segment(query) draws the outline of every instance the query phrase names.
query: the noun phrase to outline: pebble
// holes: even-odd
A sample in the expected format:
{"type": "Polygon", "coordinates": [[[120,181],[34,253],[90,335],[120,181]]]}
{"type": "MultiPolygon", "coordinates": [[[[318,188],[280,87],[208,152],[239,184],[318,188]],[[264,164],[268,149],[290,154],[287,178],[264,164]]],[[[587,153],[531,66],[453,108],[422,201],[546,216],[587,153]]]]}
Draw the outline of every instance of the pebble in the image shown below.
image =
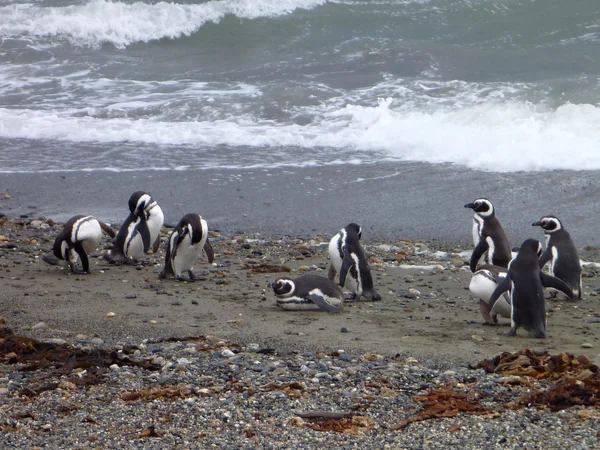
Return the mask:
{"type": "Polygon", "coordinates": [[[593,344],[585,342],[587,343],[581,343],[581,348],[588,349],[590,349],[594,347],[593,344]]]}
{"type": "Polygon", "coordinates": [[[32,330],[36,330],[40,329],[47,328],[47,324],[44,322],[40,322],[38,323],[37,323],[31,327],[32,330]]]}
{"type": "Polygon", "coordinates": [[[344,333],[348,333],[351,331],[346,327],[341,327],[340,332],[344,333]]]}

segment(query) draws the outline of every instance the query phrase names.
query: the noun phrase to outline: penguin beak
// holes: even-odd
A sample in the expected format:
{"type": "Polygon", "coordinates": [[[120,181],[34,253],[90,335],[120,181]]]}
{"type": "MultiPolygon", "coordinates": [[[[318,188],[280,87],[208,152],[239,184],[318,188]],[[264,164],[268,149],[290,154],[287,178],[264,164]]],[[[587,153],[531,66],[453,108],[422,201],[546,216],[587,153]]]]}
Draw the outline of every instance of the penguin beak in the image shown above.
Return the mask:
{"type": "Polygon", "coordinates": [[[532,226],[542,226],[542,222],[538,221],[533,223],[532,222],[532,226]]]}
{"type": "Polygon", "coordinates": [[[476,205],[473,203],[468,203],[464,205],[465,208],[469,208],[474,209],[476,205]]]}

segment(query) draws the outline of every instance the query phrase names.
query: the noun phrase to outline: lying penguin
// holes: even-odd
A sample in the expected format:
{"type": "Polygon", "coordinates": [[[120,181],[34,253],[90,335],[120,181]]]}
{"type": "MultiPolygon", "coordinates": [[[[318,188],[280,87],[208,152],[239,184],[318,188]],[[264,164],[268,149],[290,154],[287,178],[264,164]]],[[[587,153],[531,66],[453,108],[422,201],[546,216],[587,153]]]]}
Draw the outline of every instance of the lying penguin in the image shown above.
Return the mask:
{"type": "Polygon", "coordinates": [[[308,274],[299,276],[295,279],[283,278],[277,280],[269,285],[273,290],[277,298],[277,305],[286,310],[315,310],[320,309],[331,312],[341,312],[342,308],[340,306],[343,302],[343,293],[339,286],[329,279],[318,275],[308,274]]]}
{"type": "Polygon", "coordinates": [[[534,239],[527,239],[522,245],[517,255],[509,264],[506,277],[500,282],[490,298],[488,304],[488,313],[493,312],[495,304],[503,293],[508,291],[510,296],[511,310],[511,329],[504,334],[511,336],[516,335],[517,328],[521,326],[536,338],[546,338],[546,315],[544,293],[543,287],[549,287],[559,290],[572,298],[573,293],[570,287],[560,279],[544,273],[540,270],[538,257],[542,249],[541,243],[534,239]]]}
{"type": "Polygon", "coordinates": [[[490,298],[500,282],[506,277],[507,272],[506,268],[489,264],[478,265],[477,271],[472,276],[469,287],[471,293],[474,297],[479,298],[480,309],[481,313],[487,324],[496,324],[499,316],[509,319],[511,314],[510,296],[505,292],[494,305],[492,311],[488,312],[488,303],[490,298]]]}
{"type": "Polygon", "coordinates": [[[350,223],[331,239],[328,247],[330,259],[329,278],[333,281],[338,273],[340,286],[345,287],[351,291],[353,295],[353,300],[359,301],[362,295],[368,300],[379,301],[381,297],[375,289],[367,258],[361,245],[360,240],[362,233],[360,226],[354,223],[350,223]]]}
{"type": "Polygon", "coordinates": [[[98,246],[102,237],[103,232],[112,238],[115,238],[115,232],[106,224],[97,220],[94,216],[76,215],[68,220],[61,231],[56,238],[53,245],[53,252],[56,257],[67,261],[73,273],[90,273],[88,254],[94,251],[98,246]],[[78,271],[76,267],[79,260],[81,261],[82,271],[78,271]]]}

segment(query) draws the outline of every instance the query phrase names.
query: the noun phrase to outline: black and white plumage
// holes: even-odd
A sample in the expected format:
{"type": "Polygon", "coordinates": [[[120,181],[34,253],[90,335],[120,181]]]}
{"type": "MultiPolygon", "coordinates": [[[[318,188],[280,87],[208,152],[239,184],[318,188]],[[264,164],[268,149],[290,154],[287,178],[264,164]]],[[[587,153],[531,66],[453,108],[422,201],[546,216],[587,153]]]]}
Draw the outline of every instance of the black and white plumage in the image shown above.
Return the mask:
{"type": "Polygon", "coordinates": [[[157,252],[160,244],[160,234],[164,221],[164,215],[160,207],[154,199],[147,193],[140,191],[132,193],[128,202],[130,213],[120,229],[115,240],[113,249],[110,256],[118,259],[137,260],[152,249],[153,253],[157,252]]]}
{"type": "Polygon", "coordinates": [[[498,322],[497,315],[506,318],[510,318],[511,314],[510,296],[505,292],[500,299],[495,303],[492,311],[488,313],[488,303],[490,298],[500,282],[506,277],[507,269],[499,266],[485,264],[477,267],[476,271],[472,276],[469,287],[471,293],[474,297],[479,298],[480,308],[481,313],[487,324],[494,324],[498,322]]]}
{"type": "Polygon", "coordinates": [[[479,260],[483,257],[484,264],[491,264],[502,267],[507,267],[512,257],[512,254],[508,239],[499,221],[496,216],[494,207],[490,200],[483,198],[479,198],[470,203],[465,204],[465,208],[471,208],[474,212],[473,227],[472,229],[473,241],[475,247],[470,260],[470,268],[472,272],[476,271],[479,260]]]}
{"type": "Polygon", "coordinates": [[[167,246],[165,265],[164,269],[160,272],[160,278],[165,278],[170,275],[174,276],[179,280],[183,280],[182,273],[187,272],[191,282],[195,279],[193,271],[193,267],[204,249],[210,263],[214,262],[214,251],[208,239],[208,226],[206,221],[199,214],[189,213],[184,216],[170,234],[167,246]]]}
{"type": "Polygon", "coordinates": [[[571,298],[573,294],[571,288],[560,279],[543,273],[539,266],[539,255],[542,249],[541,243],[534,239],[527,239],[522,245],[516,257],[510,262],[506,276],[494,291],[488,303],[488,314],[492,311],[497,300],[504,292],[509,291],[511,303],[511,329],[504,334],[514,336],[518,327],[522,326],[532,335],[537,338],[546,338],[546,313],[543,287],[549,287],[560,290],[571,298]]]}
{"type": "Polygon", "coordinates": [[[81,261],[82,269],[83,273],[90,273],[88,254],[94,251],[98,246],[102,237],[103,232],[112,238],[115,238],[115,232],[106,224],[97,220],[94,216],[76,215],[68,220],[61,231],[56,238],[53,245],[53,252],[56,257],[67,261],[70,267],[72,272],[76,273],[77,260],[81,261]]]}
{"type": "Polygon", "coordinates": [[[582,292],[581,263],[575,246],[568,231],[564,228],[560,220],[554,216],[545,216],[538,221],[533,223],[532,226],[538,226],[544,229],[545,234],[546,248],[539,260],[540,268],[543,268],[549,262],[550,274],[560,279],[570,286],[573,291],[574,298],[581,299],[582,292]]]}
{"type": "Polygon", "coordinates": [[[368,299],[376,301],[381,300],[381,296],[377,292],[374,287],[369,265],[360,240],[362,233],[361,227],[354,223],[350,223],[331,239],[329,245],[329,253],[330,261],[329,278],[333,281],[338,273],[340,286],[350,289],[354,295],[354,300],[359,300],[362,295],[368,299]]]}
{"type": "Polygon", "coordinates": [[[331,312],[338,312],[342,311],[343,295],[342,290],[331,280],[322,276],[310,274],[306,274],[295,279],[281,278],[270,284],[277,298],[277,305],[286,310],[313,310],[320,309],[331,312]]]}

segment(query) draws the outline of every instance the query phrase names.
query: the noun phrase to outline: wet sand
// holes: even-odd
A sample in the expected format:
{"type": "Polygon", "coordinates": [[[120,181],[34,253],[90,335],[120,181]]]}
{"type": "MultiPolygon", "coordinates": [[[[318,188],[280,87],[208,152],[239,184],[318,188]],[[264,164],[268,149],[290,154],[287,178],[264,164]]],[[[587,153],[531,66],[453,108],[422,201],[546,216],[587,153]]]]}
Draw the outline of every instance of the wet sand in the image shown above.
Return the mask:
{"type": "MultiPolygon", "coordinates": [[[[478,303],[469,293],[468,251],[458,246],[421,241],[375,239],[365,230],[363,240],[370,256],[376,286],[383,299],[378,302],[345,303],[343,313],[283,311],[276,306],[274,296],[267,283],[280,277],[277,273],[255,274],[251,268],[259,264],[286,265],[292,270],[287,276],[295,277],[308,271],[326,276],[328,265],[326,245],[332,233],[305,235],[301,237],[249,234],[213,233],[212,243],[216,253],[216,266],[200,260],[195,269],[203,278],[194,283],[157,279],[164,257],[164,244],[157,255],[148,255],[147,259],[159,264],[142,266],[112,265],[101,257],[110,245],[107,239],[91,260],[92,275],[73,275],[64,266],[50,265],[42,260],[61,226],[57,224],[43,229],[31,219],[0,218],[0,277],[0,313],[15,332],[38,338],[72,341],[99,338],[108,345],[120,342],[136,343],[157,337],[214,335],[244,343],[258,343],[263,347],[301,351],[319,349],[378,352],[387,355],[399,354],[449,363],[470,363],[508,351],[512,352],[527,348],[586,355],[596,363],[600,362],[600,304],[597,292],[600,288],[600,280],[593,267],[586,269],[582,301],[548,300],[548,338],[541,340],[530,337],[520,328],[517,337],[504,337],[509,321],[500,319],[501,326],[484,326],[478,303]]],[[[582,250],[582,259],[598,260],[596,249],[582,250]]],[[[170,230],[163,229],[163,241],[170,230]]]]}
{"type": "Polygon", "coordinates": [[[570,232],[577,246],[600,246],[596,213],[599,188],[596,171],[557,171],[537,173],[485,173],[454,166],[417,163],[377,163],[379,164],[267,169],[113,172],[0,173],[0,191],[7,191],[14,198],[9,202],[0,202],[0,212],[10,217],[24,215],[32,217],[44,216],[63,221],[76,214],[91,214],[108,223],[121,224],[127,214],[127,198],[136,190],[147,190],[162,206],[168,223],[175,224],[187,212],[196,212],[207,218],[212,229],[232,234],[240,232],[279,236],[291,235],[309,237],[318,233],[332,234],[350,222],[360,223],[369,239],[392,241],[404,238],[434,242],[438,245],[457,244],[465,247],[471,245],[471,212],[462,206],[478,197],[488,197],[494,202],[498,216],[514,247],[518,247],[527,238],[543,239],[541,231],[530,224],[547,214],[557,215],[570,232]]]}

